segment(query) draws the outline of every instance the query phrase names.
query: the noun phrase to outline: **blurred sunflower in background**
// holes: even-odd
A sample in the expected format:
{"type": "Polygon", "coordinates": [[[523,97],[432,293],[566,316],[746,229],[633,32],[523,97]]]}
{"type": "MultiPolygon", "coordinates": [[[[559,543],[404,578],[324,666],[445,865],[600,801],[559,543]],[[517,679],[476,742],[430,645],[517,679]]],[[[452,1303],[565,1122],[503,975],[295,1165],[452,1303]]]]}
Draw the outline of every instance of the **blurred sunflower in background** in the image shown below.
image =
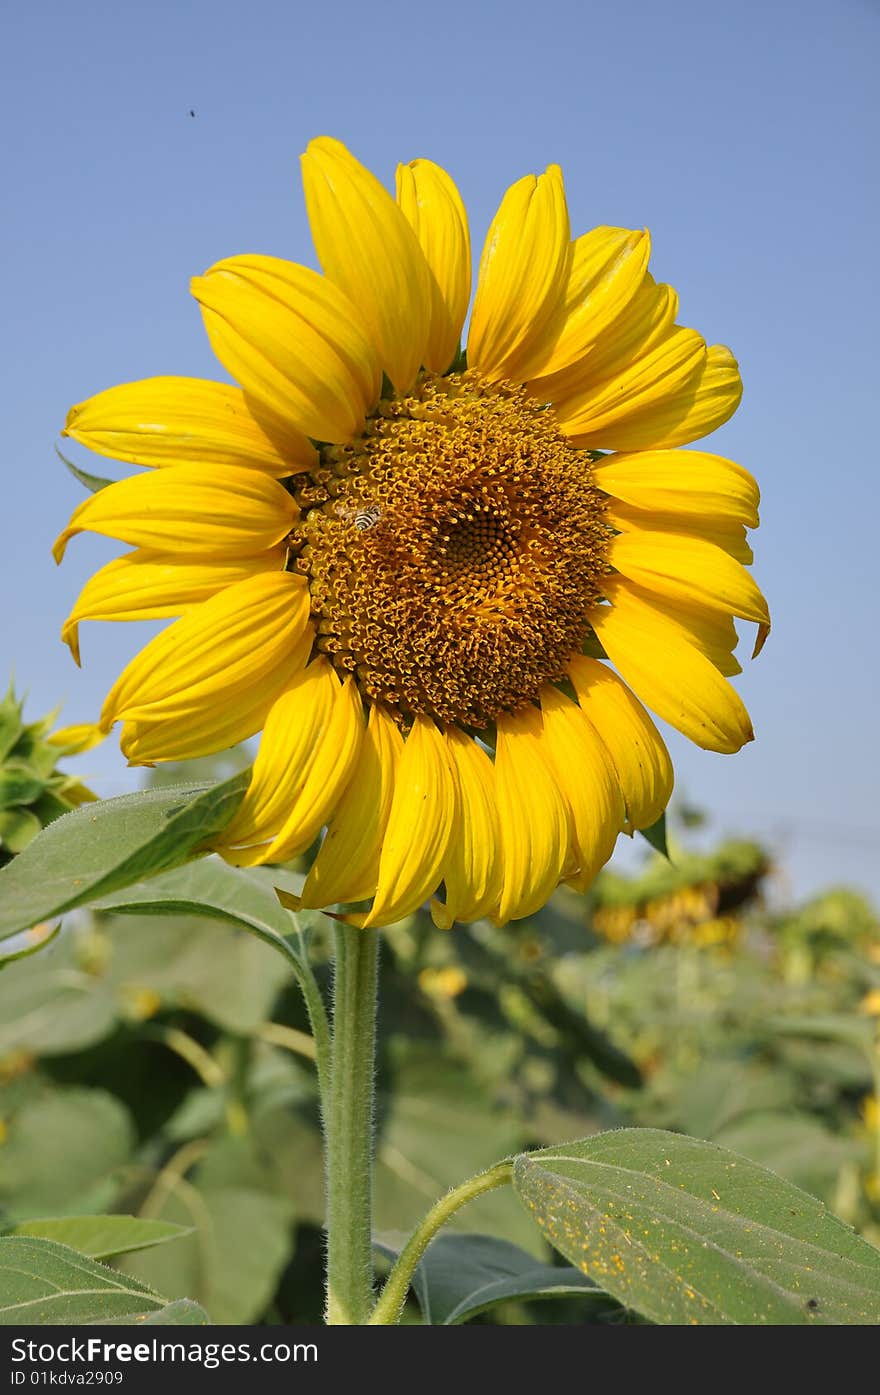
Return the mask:
{"type": "Polygon", "coordinates": [[[302,157],[307,208],[322,274],[277,258],[247,254],[220,262],[192,282],[214,352],[238,386],[166,376],[108,389],[71,410],[64,433],[105,456],[156,469],[109,485],[79,505],[54,548],[59,562],[70,537],[85,530],[110,535],[134,548],[91,577],[64,625],[63,636],[78,660],[81,621],[178,617],[125,668],[104,702],[100,729],[122,722],[121,749],[133,764],[201,757],[263,732],[249,789],[217,850],[237,865],[287,861],[323,839],[302,888],[305,907],[350,906],[356,924],[388,925],[430,899],[439,926],[490,916],[500,923],[535,912],[561,881],[585,889],[610,855],[619,832],[651,826],[666,807],[674,781],[668,750],[642,702],[705,749],[733,753],[753,737],[750,718],[727,677],[737,672],[735,617],[758,624],[756,653],[770,627],[767,604],[748,571],[747,529],[758,526],[758,485],[743,467],[710,453],[679,450],[729,419],[742,396],[736,359],[678,322],[678,295],[648,274],[649,233],[602,226],[572,241],[560,169],[521,179],[506,192],[484,243],[465,348],[459,346],[471,293],[467,214],[451,177],[426,159],[397,168],[397,201],[338,141],[320,137],[302,157]]]}

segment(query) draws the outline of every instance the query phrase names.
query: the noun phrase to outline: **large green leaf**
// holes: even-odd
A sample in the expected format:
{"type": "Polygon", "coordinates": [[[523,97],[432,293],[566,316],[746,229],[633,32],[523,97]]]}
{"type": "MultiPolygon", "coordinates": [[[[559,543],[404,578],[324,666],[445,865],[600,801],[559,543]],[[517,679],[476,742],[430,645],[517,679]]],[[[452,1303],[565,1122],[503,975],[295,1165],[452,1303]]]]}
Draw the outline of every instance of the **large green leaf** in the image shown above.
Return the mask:
{"type": "Polygon", "coordinates": [[[206,840],[223,828],[236,811],[250,778],[246,770],[219,784],[157,788],[85,805],[55,820],[17,857],[0,872],[0,940],[80,905],[85,905],[116,890],[186,862],[206,840]]]}
{"type": "Polygon", "coordinates": [[[8,1135],[0,1153],[0,1202],[12,1220],[102,1209],[113,1202],[119,1170],[129,1161],[134,1143],[133,1123],[126,1108],[109,1092],[81,1087],[55,1089],[28,1101],[12,1114],[7,1126],[8,1135]]]}
{"type": "Polygon", "coordinates": [[[95,908],[121,914],[161,915],[192,914],[225,921],[246,930],[288,954],[296,953],[286,938],[294,932],[294,922],[289,912],[282,907],[275,893],[273,883],[258,870],[247,871],[230,867],[218,858],[213,857],[182,866],[144,882],[139,882],[101,898],[95,904],[95,908]]]}
{"type": "Polygon", "coordinates": [[[11,1234],[54,1240],[94,1259],[102,1259],[149,1248],[189,1234],[192,1229],[164,1221],[150,1220],[127,1215],[95,1215],[27,1220],[15,1226],[11,1234]]]}
{"type": "Polygon", "coordinates": [[[173,1297],[191,1295],[204,1307],[213,1323],[241,1325],[257,1321],[272,1299],[280,1277],[292,1254],[293,1242],[290,1205],[279,1198],[244,1187],[206,1187],[197,1180],[178,1187],[166,1200],[162,1216],[196,1226],[195,1232],[172,1247],[165,1246],[129,1256],[121,1262],[127,1273],[173,1297]]]}
{"type": "Polygon", "coordinates": [[[533,1256],[518,1246],[493,1236],[468,1234],[436,1236],[414,1273],[413,1285],[425,1323],[433,1325],[453,1325],[461,1323],[503,1302],[514,1300],[542,1299],[576,1296],[599,1297],[607,1307],[608,1297],[588,1278],[576,1269],[537,1263],[533,1256]]]}
{"type": "Polygon", "coordinates": [[[568,1259],[627,1306],[655,1322],[665,1324],[880,1324],[880,1252],[858,1237],[814,1198],[746,1159],[712,1144],[656,1130],[626,1129],[516,1158],[514,1187],[549,1241],[568,1259]]]}
{"type": "Polygon", "coordinates": [[[0,1239],[0,1325],[22,1325],[45,1324],[72,1325],[124,1319],[134,1322],[165,1307],[165,1300],[134,1279],[114,1271],[64,1245],[45,1239],[11,1236],[0,1239]]]}

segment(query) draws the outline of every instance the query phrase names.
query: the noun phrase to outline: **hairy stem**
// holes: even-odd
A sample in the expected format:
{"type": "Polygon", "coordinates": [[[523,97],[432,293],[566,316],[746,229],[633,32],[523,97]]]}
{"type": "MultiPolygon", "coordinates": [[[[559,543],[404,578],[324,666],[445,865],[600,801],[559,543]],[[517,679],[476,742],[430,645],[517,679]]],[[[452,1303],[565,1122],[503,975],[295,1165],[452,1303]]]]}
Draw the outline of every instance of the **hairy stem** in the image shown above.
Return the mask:
{"type": "Polygon", "coordinates": [[[373,1302],[372,1213],[374,1080],[378,938],[376,931],[355,929],[339,922],[334,931],[335,948],[332,1059],[329,1099],[324,1095],[324,1117],[327,1205],[327,1323],[333,1325],[366,1325],[373,1302]]]}
{"type": "Polygon", "coordinates": [[[428,1212],[399,1255],[387,1279],[380,1297],[369,1319],[369,1325],[394,1325],[399,1321],[414,1272],[425,1250],[438,1231],[457,1210],[481,1194],[510,1183],[513,1170],[512,1162],[502,1162],[465,1182],[442,1197],[428,1212]]]}

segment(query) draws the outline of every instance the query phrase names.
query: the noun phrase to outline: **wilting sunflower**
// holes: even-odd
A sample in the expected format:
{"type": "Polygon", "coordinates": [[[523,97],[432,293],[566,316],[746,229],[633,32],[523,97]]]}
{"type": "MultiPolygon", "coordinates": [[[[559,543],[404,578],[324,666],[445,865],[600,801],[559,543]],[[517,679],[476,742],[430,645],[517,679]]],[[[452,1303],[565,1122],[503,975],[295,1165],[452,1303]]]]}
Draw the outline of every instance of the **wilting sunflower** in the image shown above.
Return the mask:
{"type": "Polygon", "coordinates": [[[397,169],[397,201],[337,140],[316,139],[302,158],[307,209],[323,274],[271,256],[245,255],[220,262],[192,283],[215,354],[239,386],[167,376],[110,388],[71,410],[65,433],[101,454],[155,469],[111,484],[78,506],[54,553],[83,529],[107,534],[134,547],[88,581],[63,628],[76,657],[80,621],[178,617],[124,669],[102,707],[101,729],[122,721],[121,748],[133,764],[204,756],[263,731],[248,793],[217,850],[237,865],[286,861],[321,842],[302,889],[305,907],[348,906],[357,924],[384,925],[431,899],[436,923],[526,917],[562,882],[585,888],[609,856],[619,832],[652,825],[668,803],[673,775],[665,744],[640,700],[702,747],[732,753],[753,737],[749,716],[726,676],[738,672],[734,616],[769,627],[767,605],[743,564],[752,561],[745,530],[757,525],[758,486],[742,467],[712,454],[676,449],[705,435],[731,416],[742,394],[736,359],[677,322],[678,296],[648,274],[649,234],[604,225],[572,241],[560,169],[521,179],[508,190],[485,239],[465,350],[458,348],[472,287],[467,216],[451,177],[424,159],[397,169]]]}

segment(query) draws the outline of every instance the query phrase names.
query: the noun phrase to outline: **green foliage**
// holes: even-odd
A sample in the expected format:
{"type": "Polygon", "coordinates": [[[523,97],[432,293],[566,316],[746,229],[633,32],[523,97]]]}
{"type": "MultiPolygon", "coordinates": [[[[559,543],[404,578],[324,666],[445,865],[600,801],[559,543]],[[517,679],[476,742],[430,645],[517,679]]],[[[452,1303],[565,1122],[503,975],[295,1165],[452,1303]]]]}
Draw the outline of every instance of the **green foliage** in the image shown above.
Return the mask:
{"type": "Polygon", "coordinates": [[[414,1274],[413,1286],[424,1322],[433,1325],[458,1325],[503,1304],[518,1301],[588,1295],[593,1304],[609,1309],[614,1302],[586,1276],[574,1268],[536,1263],[533,1255],[506,1241],[491,1236],[468,1234],[441,1234],[432,1242],[414,1274]]]}
{"type": "Polygon", "coordinates": [[[139,880],[181,865],[232,818],[248,784],[247,771],[218,784],[165,787],[97,802],[64,815],[43,832],[0,875],[0,938],[10,936],[139,880]]]}
{"type": "Polygon", "coordinates": [[[514,1166],[514,1187],[554,1247],[623,1303],[661,1324],[880,1324],[880,1252],[855,1235],[815,1199],[744,1158],[711,1144],[649,1129],[627,1129],[519,1157],[514,1166]]]}
{"type": "MultiPolygon", "coordinates": [[[[57,768],[57,762],[65,753],[65,748],[50,738],[55,713],[27,724],[23,716],[23,702],[15,698],[12,686],[0,701],[0,869],[30,845],[44,826],[93,797],[80,781],[57,768]]],[[[19,929],[29,929],[33,922],[19,929]]]]}
{"type": "Polygon", "coordinates": [[[205,1321],[192,1305],[169,1308],[161,1297],[135,1280],[111,1270],[71,1248],[47,1239],[12,1236],[0,1239],[0,1325],[41,1324],[73,1325],[108,1322],[133,1323],[148,1320],[165,1323],[205,1321]]]}
{"type": "Polygon", "coordinates": [[[92,1258],[100,1260],[150,1248],[188,1234],[191,1228],[160,1221],[117,1215],[99,1215],[38,1219],[22,1222],[12,1228],[11,1235],[53,1240],[92,1258]]]}
{"type": "MultiPolygon", "coordinates": [[[[876,1283],[877,1252],[791,1183],[803,1185],[872,1240],[880,1240],[880,1114],[877,1024],[864,1004],[880,984],[873,914],[849,893],[830,893],[798,913],[770,916],[757,901],[770,864],[763,848],[743,841],[697,855],[674,849],[674,865],[657,855],[637,877],[603,877],[590,901],[563,891],[529,923],[437,933],[422,913],[382,935],[375,1228],[405,1232],[447,1188],[513,1154],[517,1189],[494,1190],[473,1201],[429,1247],[416,1273],[409,1319],[436,1322],[876,1322],[858,1266],[876,1283]]],[[[325,993],[331,968],[327,920],[311,914],[298,925],[279,904],[273,888],[300,889],[298,868],[241,871],[199,854],[206,839],[234,813],[248,775],[240,773],[219,784],[157,788],[59,818],[0,874],[0,932],[8,936],[82,906],[43,953],[8,964],[0,978],[0,1230],[0,1262],[11,1244],[26,1244],[32,1291],[5,1289],[9,1316],[31,1302],[32,1320],[268,1323],[318,1320],[320,1305],[324,1192],[314,1045],[296,985],[307,953],[325,993]],[[82,1265],[105,1259],[92,1286],[104,1305],[88,1308],[82,1265]]]]}

